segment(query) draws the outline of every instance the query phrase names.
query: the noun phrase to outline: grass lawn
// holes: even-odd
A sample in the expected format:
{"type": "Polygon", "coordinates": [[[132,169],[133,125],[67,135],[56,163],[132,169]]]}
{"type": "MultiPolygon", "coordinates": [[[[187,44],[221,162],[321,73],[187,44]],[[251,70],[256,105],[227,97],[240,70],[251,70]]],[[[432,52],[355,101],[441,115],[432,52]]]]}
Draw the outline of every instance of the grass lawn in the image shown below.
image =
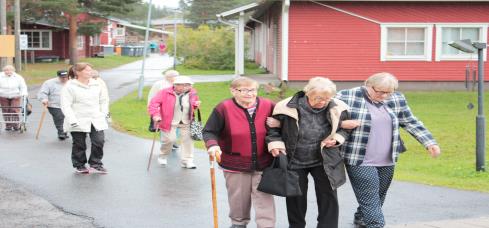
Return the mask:
{"type": "MultiPolygon", "coordinates": [[[[235,74],[234,70],[206,70],[194,69],[190,69],[182,65],[178,65],[177,64],[176,69],[182,75],[220,75],[235,74]]],[[[256,64],[251,62],[246,62],[245,65],[245,75],[252,75],[263,74],[267,71],[261,68],[256,64]]]]}
{"type": "MultiPolygon", "coordinates": [[[[43,63],[27,64],[27,70],[23,70],[17,73],[23,76],[26,81],[27,85],[33,85],[40,84],[46,80],[51,78],[56,77],[56,72],[63,69],[67,70],[71,66],[61,61],[60,62],[48,63],[43,63]]],[[[86,58],[78,60],[81,62],[88,62],[92,64],[96,70],[101,70],[108,69],[138,60],[142,59],[142,57],[118,56],[108,56],[104,58],[86,58]]]]}
{"type": "MultiPolygon", "coordinates": [[[[461,189],[489,192],[489,173],[475,173],[475,117],[477,113],[477,107],[471,110],[466,109],[466,105],[470,101],[476,104],[476,93],[460,92],[406,92],[410,106],[417,117],[431,130],[441,147],[442,155],[436,159],[431,158],[423,147],[409,135],[402,131],[404,140],[408,151],[402,154],[397,165],[395,176],[396,180],[403,180],[439,186],[444,186],[461,189]]],[[[146,100],[141,101],[137,100],[137,93],[135,92],[114,103],[111,108],[115,127],[121,130],[140,137],[152,138],[152,134],[147,131],[149,118],[146,112],[146,100]]],[[[198,91],[202,101],[202,114],[205,121],[215,105],[222,100],[229,97],[228,82],[219,82],[217,83],[197,83],[195,86],[198,91]]],[[[275,93],[267,96],[277,101],[279,96],[275,93]]],[[[486,95],[485,107],[489,107],[489,95],[486,95]]],[[[202,142],[196,142],[197,148],[203,148],[202,142]]],[[[289,91],[287,96],[291,95],[294,91],[289,91]]],[[[260,90],[260,96],[264,91],[260,90]]],[[[486,144],[486,152],[489,147],[486,144]]],[[[147,87],[144,94],[147,94],[147,87]]],[[[486,164],[488,159],[486,155],[486,164]]]]}

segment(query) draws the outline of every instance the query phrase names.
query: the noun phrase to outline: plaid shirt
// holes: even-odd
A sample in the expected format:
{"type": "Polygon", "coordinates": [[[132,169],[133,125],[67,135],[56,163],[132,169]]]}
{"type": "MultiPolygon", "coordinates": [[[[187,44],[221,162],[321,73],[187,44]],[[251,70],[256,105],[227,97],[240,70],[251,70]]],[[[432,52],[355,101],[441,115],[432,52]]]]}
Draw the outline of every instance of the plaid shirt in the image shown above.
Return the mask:
{"type": "MultiPolygon", "coordinates": [[[[371,126],[371,117],[366,104],[368,98],[365,97],[366,91],[365,87],[357,87],[352,89],[339,91],[336,98],[343,101],[350,106],[349,112],[352,120],[357,120],[361,121],[361,125],[352,131],[350,138],[342,145],[342,153],[346,163],[350,165],[360,165],[364,159],[371,126]]],[[[392,152],[393,160],[397,161],[401,148],[399,129],[401,127],[411,134],[418,141],[426,147],[437,144],[432,135],[425,127],[422,122],[417,119],[412,113],[403,94],[399,92],[395,92],[385,102],[387,110],[392,120],[392,152]]]]}

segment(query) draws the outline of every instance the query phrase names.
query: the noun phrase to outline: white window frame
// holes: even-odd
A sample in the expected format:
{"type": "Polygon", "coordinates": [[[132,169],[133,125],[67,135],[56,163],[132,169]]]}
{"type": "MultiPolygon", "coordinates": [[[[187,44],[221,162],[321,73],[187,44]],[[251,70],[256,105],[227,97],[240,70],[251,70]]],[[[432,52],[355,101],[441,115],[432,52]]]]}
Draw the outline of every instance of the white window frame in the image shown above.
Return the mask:
{"type": "Polygon", "coordinates": [[[100,44],[100,34],[94,34],[96,35],[90,36],[90,46],[99,46],[100,44]]]}
{"type": "Polygon", "coordinates": [[[381,28],[380,51],[380,61],[432,61],[432,44],[433,24],[419,23],[380,23],[381,28]],[[424,55],[413,55],[387,56],[387,42],[388,38],[387,36],[388,32],[388,28],[425,28],[424,47],[424,55]]]}
{"type": "MultiPolygon", "coordinates": [[[[49,41],[48,43],[48,47],[44,47],[36,48],[30,47],[26,50],[52,50],[52,32],[51,30],[47,30],[29,29],[24,29],[26,30],[21,30],[21,33],[26,32],[35,32],[39,33],[40,41],[41,45],[42,43],[42,34],[43,32],[47,32],[49,33],[48,37],[49,41]]],[[[28,45],[30,42],[31,37],[28,37],[28,45]]]]}
{"type": "MultiPolygon", "coordinates": [[[[436,49],[435,61],[461,61],[472,60],[477,61],[478,55],[477,57],[477,52],[470,54],[471,53],[466,53],[454,55],[442,55],[442,46],[443,36],[442,38],[443,33],[442,32],[443,28],[451,27],[454,28],[475,28],[473,27],[479,28],[479,38],[481,42],[487,43],[487,33],[488,25],[479,23],[436,23],[436,49]]],[[[484,49],[483,52],[484,61],[487,61],[487,49],[484,49]]]]}
{"type": "Polygon", "coordinates": [[[78,35],[77,38],[77,49],[84,49],[85,47],[85,36],[83,35],[78,35]]]}

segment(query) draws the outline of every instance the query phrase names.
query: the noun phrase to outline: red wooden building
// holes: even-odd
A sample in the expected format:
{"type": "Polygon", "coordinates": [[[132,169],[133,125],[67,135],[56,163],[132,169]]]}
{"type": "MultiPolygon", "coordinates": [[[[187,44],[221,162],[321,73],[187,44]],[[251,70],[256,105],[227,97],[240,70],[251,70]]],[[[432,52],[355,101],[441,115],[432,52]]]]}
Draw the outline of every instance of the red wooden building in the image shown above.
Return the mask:
{"type": "MultiPolygon", "coordinates": [[[[394,73],[401,81],[444,82],[464,81],[466,65],[477,66],[477,54],[465,54],[447,45],[451,41],[465,39],[487,43],[487,29],[489,22],[489,2],[477,1],[344,1],[301,1],[283,0],[281,1],[261,1],[216,15],[220,20],[230,23],[238,15],[236,26],[237,36],[237,56],[242,55],[240,49],[240,27],[247,28],[251,34],[250,49],[249,56],[282,80],[293,81],[303,81],[315,76],[326,76],[336,81],[362,81],[371,74],[383,71],[394,73]]],[[[489,69],[486,65],[484,74],[488,75],[489,69]]],[[[484,50],[484,62],[488,53],[484,50]]],[[[241,59],[236,63],[239,70],[241,59]]]]}
{"type": "MultiPolygon", "coordinates": [[[[30,59],[48,57],[58,57],[61,59],[69,59],[69,28],[49,23],[43,20],[30,23],[21,23],[21,34],[28,34],[28,48],[27,52],[30,59]]],[[[103,26],[99,34],[92,36],[78,35],[77,40],[77,49],[79,58],[88,57],[92,57],[101,53],[113,53],[115,45],[126,44],[126,28],[145,29],[145,27],[134,25],[127,21],[109,17],[102,17],[86,14],[82,14],[78,17],[80,21],[89,21],[95,23],[103,23],[103,26]]],[[[149,29],[150,31],[160,33],[168,34],[171,33],[156,29],[149,29]]]]}

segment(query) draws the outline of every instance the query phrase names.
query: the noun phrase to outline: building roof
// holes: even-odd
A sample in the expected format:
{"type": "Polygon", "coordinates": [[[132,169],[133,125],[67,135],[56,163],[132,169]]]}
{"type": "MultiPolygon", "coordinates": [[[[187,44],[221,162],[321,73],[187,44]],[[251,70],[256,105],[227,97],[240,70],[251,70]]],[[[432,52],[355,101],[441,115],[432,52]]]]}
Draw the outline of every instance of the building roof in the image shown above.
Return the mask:
{"type": "Polygon", "coordinates": [[[172,25],[176,23],[177,24],[191,24],[193,23],[189,20],[186,20],[182,18],[174,18],[176,19],[170,18],[171,19],[165,18],[161,18],[159,19],[155,19],[151,21],[151,25],[172,25]]]}

